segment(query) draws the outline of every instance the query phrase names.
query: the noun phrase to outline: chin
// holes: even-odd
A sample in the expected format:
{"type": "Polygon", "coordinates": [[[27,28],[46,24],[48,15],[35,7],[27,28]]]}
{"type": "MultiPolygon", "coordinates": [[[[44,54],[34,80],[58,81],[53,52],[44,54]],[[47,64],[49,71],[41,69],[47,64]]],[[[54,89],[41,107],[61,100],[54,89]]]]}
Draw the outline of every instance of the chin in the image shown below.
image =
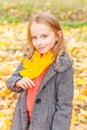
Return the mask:
{"type": "Polygon", "coordinates": [[[39,50],[40,53],[43,54],[47,53],[49,51],[41,51],[39,50]]]}

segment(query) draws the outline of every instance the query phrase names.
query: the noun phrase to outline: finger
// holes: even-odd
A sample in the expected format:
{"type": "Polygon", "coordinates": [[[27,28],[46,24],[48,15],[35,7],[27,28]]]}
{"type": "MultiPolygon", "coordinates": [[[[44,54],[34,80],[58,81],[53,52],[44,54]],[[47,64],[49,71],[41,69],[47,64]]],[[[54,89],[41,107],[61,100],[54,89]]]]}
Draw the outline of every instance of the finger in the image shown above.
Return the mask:
{"type": "Polygon", "coordinates": [[[22,83],[27,90],[28,87],[32,88],[32,85],[28,79],[24,79],[22,83]]]}
{"type": "Polygon", "coordinates": [[[27,78],[26,77],[25,81],[27,85],[27,86],[31,87],[35,86],[35,84],[31,79],[27,78]]]}
{"type": "Polygon", "coordinates": [[[19,81],[16,83],[17,86],[23,88],[23,89],[27,89],[28,87],[25,81],[25,79],[23,79],[19,81]]]}
{"type": "Polygon", "coordinates": [[[28,79],[29,83],[33,86],[35,86],[35,83],[30,79],[28,79]]]}
{"type": "Polygon", "coordinates": [[[25,91],[26,89],[26,87],[22,84],[19,86],[24,89],[25,91]]]}
{"type": "Polygon", "coordinates": [[[24,82],[23,80],[22,85],[26,90],[30,84],[28,86],[28,84],[25,80],[24,82]]]}
{"type": "Polygon", "coordinates": [[[26,88],[30,87],[31,89],[33,86],[31,82],[31,79],[30,81],[27,77],[25,80],[24,78],[23,84],[26,88]]]}

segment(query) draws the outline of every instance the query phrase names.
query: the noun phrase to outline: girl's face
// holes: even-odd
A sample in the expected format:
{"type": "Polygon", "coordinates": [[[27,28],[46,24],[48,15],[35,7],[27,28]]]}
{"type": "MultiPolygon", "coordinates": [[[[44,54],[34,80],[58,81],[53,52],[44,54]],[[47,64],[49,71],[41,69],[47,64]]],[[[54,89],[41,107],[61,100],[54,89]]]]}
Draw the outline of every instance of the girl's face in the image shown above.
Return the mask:
{"type": "Polygon", "coordinates": [[[48,25],[44,24],[39,24],[34,22],[30,27],[31,34],[32,40],[33,45],[35,49],[36,49],[42,54],[46,53],[47,52],[54,47],[55,43],[58,39],[58,37],[54,32],[48,25]]]}

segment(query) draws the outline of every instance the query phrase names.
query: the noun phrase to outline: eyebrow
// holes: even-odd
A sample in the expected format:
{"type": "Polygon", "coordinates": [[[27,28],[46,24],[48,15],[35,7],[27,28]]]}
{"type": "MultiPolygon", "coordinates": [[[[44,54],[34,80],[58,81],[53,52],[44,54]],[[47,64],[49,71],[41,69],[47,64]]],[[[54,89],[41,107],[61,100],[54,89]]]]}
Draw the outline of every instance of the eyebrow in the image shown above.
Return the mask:
{"type": "MultiPolygon", "coordinates": [[[[39,34],[42,35],[48,35],[48,33],[41,33],[43,34],[39,34]]],[[[37,36],[36,35],[32,35],[31,33],[32,38],[33,36],[37,36]]]]}
{"type": "Polygon", "coordinates": [[[48,35],[48,33],[43,33],[40,35],[48,35]]]}

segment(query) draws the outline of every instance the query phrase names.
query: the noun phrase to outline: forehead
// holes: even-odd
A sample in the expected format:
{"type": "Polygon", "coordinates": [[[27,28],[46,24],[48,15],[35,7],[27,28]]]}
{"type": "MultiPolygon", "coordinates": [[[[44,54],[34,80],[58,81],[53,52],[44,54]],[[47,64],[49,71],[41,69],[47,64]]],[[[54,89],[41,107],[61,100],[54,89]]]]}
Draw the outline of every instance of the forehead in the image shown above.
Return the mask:
{"type": "Polygon", "coordinates": [[[38,23],[34,22],[35,23],[31,24],[30,28],[31,34],[44,33],[48,33],[52,31],[54,31],[46,24],[42,23],[38,23]]]}

